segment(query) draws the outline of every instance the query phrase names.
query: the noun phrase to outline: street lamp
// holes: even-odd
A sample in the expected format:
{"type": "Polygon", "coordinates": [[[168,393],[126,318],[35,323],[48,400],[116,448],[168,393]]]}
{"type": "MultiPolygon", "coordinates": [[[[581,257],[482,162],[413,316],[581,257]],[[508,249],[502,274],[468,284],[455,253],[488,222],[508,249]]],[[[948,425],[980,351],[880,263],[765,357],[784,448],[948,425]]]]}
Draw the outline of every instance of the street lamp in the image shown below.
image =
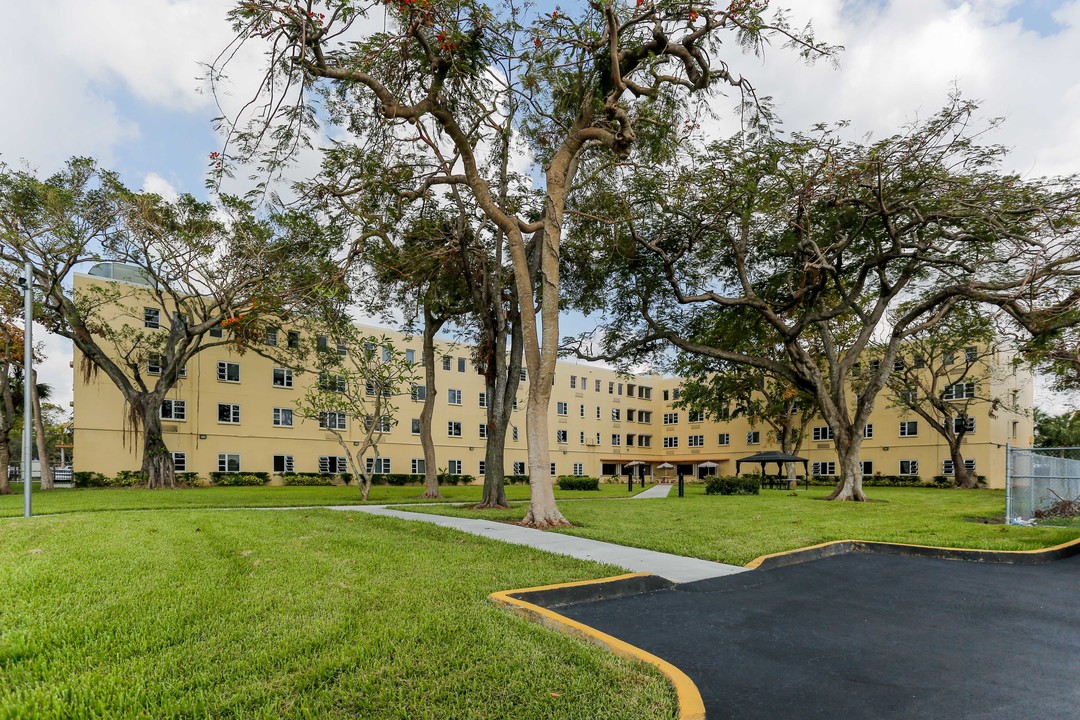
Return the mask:
{"type": "Polygon", "coordinates": [[[32,384],[32,356],[33,284],[32,265],[28,260],[24,268],[24,277],[18,281],[24,300],[24,370],[23,411],[24,419],[22,443],[22,471],[24,486],[24,517],[31,518],[32,454],[32,403],[31,398],[32,384]]]}

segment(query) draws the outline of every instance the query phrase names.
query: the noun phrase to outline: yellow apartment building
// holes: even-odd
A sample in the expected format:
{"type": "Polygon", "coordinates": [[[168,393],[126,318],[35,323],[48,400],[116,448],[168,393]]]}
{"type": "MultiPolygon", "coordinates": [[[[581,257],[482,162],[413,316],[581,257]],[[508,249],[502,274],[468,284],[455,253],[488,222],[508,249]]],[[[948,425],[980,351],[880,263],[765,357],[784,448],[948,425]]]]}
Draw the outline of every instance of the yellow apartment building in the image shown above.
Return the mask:
{"type": "MultiPolygon", "coordinates": [[[[680,378],[651,374],[628,376],[606,368],[570,361],[558,362],[550,416],[550,475],[614,476],[631,472],[662,479],[683,475],[734,474],[736,459],[765,450],[779,449],[767,425],[751,426],[744,420],[715,422],[674,407],[681,384],[680,378]]],[[[305,390],[318,378],[314,373],[295,373],[254,352],[239,354],[227,344],[196,354],[162,408],[163,430],[177,470],[206,474],[213,471],[340,472],[347,470],[336,435],[292,412],[305,390]]],[[[484,377],[472,366],[470,346],[440,339],[436,377],[438,392],[432,427],[439,469],[455,474],[483,476],[486,421],[484,377]]],[[[988,403],[974,403],[969,410],[975,424],[964,440],[964,457],[994,487],[1005,486],[1005,444],[1032,446],[1032,375],[1012,367],[1004,356],[982,382],[990,382],[992,395],[1007,400],[991,418],[988,403]]],[[[112,474],[141,467],[140,445],[126,424],[122,395],[102,372],[86,380],[76,371],[74,381],[75,470],[112,474]]],[[[865,474],[918,474],[927,482],[932,476],[951,473],[951,461],[945,440],[916,416],[893,407],[884,391],[865,430],[862,454],[865,474]]],[[[378,473],[422,473],[425,465],[419,439],[419,419],[423,398],[415,393],[396,397],[395,425],[380,439],[378,473]]],[[[837,458],[824,420],[813,421],[800,450],[818,476],[836,474],[837,458]]],[[[505,453],[507,473],[526,473],[525,419],[528,376],[523,372],[519,406],[512,415],[505,453]]],[[[419,360],[422,352],[420,338],[381,328],[370,328],[371,334],[388,336],[398,349],[419,360]]],[[[344,418],[346,441],[359,444],[364,432],[362,420],[344,418]]],[[[124,281],[77,274],[75,284],[124,281]]],[[[140,322],[130,310],[115,315],[115,322],[140,322]]],[[[79,367],[80,357],[76,349],[74,367],[79,367]]]]}

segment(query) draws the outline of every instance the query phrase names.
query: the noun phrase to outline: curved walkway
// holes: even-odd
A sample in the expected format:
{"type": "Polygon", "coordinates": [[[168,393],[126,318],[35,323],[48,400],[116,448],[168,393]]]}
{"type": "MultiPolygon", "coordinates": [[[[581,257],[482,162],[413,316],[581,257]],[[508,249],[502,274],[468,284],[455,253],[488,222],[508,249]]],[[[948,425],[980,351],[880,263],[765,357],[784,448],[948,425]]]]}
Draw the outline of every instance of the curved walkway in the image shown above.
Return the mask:
{"type": "Polygon", "coordinates": [[[614,565],[635,572],[647,572],[677,583],[692,582],[746,572],[747,568],[572,536],[556,532],[542,531],[502,522],[394,510],[385,505],[347,506],[327,506],[331,510],[357,512],[414,521],[426,522],[493,539],[543,550],[562,555],[614,565]]]}

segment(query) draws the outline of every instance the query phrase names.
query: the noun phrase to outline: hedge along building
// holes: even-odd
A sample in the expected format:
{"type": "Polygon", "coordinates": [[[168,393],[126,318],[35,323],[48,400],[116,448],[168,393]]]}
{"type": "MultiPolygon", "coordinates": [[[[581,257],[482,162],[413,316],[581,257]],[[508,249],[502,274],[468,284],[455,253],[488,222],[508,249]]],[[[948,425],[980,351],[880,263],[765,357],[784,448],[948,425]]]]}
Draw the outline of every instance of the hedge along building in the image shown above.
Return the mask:
{"type": "MultiPolygon", "coordinates": [[[[744,419],[718,423],[674,406],[679,397],[680,379],[656,374],[626,376],[609,369],[568,361],[558,362],[552,398],[550,474],[606,476],[631,474],[655,477],[734,473],[736,459],[764,450],[779,449],[767,426],[751,427],[744,419]]],[[[240,354],[229,344],[202,351],[191,360],[162,407],[162,431],[178,472],[268,472],[278,483],[283,472],[347,472],[336,435],[294,412],[297,402],[319,376],[290,370],[252,351],[240,354]]],[[[439,469],[457,475],[483,476],[486,419],[484,378],[473,366],[470,347],[441,339],[437,346],[436,381],[438,392],[432,426],[439,469]]],[[[1032,375],[996,356],[979,382],[991,384],[990,394],[1004,400],[991,417],[991,403],[974,403],[969,410],[969,429],[963,445],[966,461],[994,487],[1004,487],[1004,445],[1032,443],[1032,375]]],[[[141,466],[140,444],[134,439],[121,394],[104,375],[74,373],[75,469],[112,475],[141,466]]],[[[866,428],[862,454],[865,474],[934,476],[951,474],[950,452],[942,437],[910,411],[898,409],[883,394],[866,428]]],[[[424,473],[419,428],[423,386],[418,367],[417,389],[396,399],[395,422],[366,461],[376,473],[424,473]]],[[[800,452],[811,461],[813,474],[830,476],[836,473],[836,455],[824,421],[811,421],[800,452]]],[[[513,413],[506,448],[506,473],[526,474],[524,407],[528,378],[524,373],[519,406],[513,413]]],[[[419,364],[422,360],[421,339],[373,327],[370,334],[384,336],[419,364]]],[[[362,419],[343,417],[345,442],[359,443],[365,430],[362,419]]],[[[137,277],[107,279],[76,274],[76,290],[88,283],[139,282],[137,277]]],[[[144,317],[167,316],[168,308],[155,307],[148,292],[144,317]]],[[[129,310],[117,310],[114,322],[139,322],[129,310]]],[[[155,373],[150,358],[144,372],[155,373]]],[[[83,360],[76,349],[74,368],[83,360]]]]}

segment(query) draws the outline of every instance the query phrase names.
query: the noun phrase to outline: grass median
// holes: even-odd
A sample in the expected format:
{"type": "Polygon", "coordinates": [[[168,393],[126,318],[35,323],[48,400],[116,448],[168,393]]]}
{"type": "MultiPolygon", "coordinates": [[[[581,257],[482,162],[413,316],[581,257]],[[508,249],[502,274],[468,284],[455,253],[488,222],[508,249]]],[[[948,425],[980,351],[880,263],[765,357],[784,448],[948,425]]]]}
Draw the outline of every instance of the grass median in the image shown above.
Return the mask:
{"type": "MultiPolygon", "coordinates": [[[[980,490],[973,491],[909,488],[866,488],[874,503],[834,503],[823,500],[831,488],[815,488],[792,495],[786,491],[764,489],[759,496],[706,496],[702,485],[688,485],[686,498],[678,498],[674,490],[668,498],[635,500],[631,502],[599,502],[579,501],[562,505],[561,510],[574,527],[555,530],[567,534],[648,549],[742,565],[759,556],[835,540],[854,539],[979,549],[1026,550],[1048,547],[1080,536],[1077,529],[1022,527],[989,523],[1004,517],[1005,491],[980,490]]],[[[480,517],[511,522],[522,519],[525,509],[516,507],[506,511],[478,511],[449,507],[407,509],[466,517],[480,517]]]]}
{"type": "Polygon", "coordinates": [[[617,569],[477,538],[420,523],[316,510],[282,512],[176,510],[155,512],[89,513],[0,521],[0,718],[151,718],[174,717],[257,718],[673,718],[676,713],[674,693],[658,673],[586,643],[559,635],[496,607],[486,598],[491,591],[610,575],[617,569]]]}
{"type": "MultiPolygon", "coordinates": [[[[60,489],[44,491],[32,489],[33,514],[149,509],[252,507],[284,507],[362,504],[360,490],[354,486],[256,486],[252,487],[206,487],[170,490],[147,490],[140,488],[114,488],[60,489]]],[[[440,488],[443,499],[429,500],[421,499],[422,486],[393,486],[377,485],[372,488],[368,504],[435,502],[480,502],[483,487],[479,485],[444,486],[440,488]]],[[[556,498],[565,499],[608,497],[628,497],[643,490],[636,485],[633,493],[628,492],[625,485],[601,485],[600,491],[575,491],[556,489],[556,498]]],[[[22,516],[23,512],[22,484],[14,483],[12,495],[0,496],[0,517],[22,516]]],[[[506,485],[506,494],[511,501],[528,500],[529,485],[506,485]]]]}

